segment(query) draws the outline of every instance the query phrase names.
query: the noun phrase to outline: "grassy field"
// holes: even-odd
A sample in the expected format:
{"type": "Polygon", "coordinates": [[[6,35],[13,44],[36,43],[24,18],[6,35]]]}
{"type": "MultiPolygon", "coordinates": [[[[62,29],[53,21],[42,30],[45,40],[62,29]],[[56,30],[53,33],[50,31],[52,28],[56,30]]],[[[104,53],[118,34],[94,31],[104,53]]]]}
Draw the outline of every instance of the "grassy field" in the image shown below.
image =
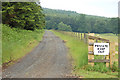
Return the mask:
{"type": "Polygon", "coordinates": [[[2,25],[2,63],[7,63],[15,61],[24,56],[31,51],[34,47],[38,45],[38,44],[42,38],[44,32],[42,29],[41,31],[39,30],[34,31],[24,30],[19,29],[15,28],[12,28],[12,29],[9,27],[5,25],[2,25]]]}
{"type": "MultiPolygon", "coordinates": [[[[83,77],[84,78],[117,78],[118,74],[118,72],[113,72],[107,68],[105,67],[103,67],[105,66],[101,64],[99,65],[101,67],[98,67],[98,65],[94,66],[96,67],[91,68],[92,69],[94,70],[92,71],[93,70],[87,70],[82,67],[87,66],[88,60],[88,45],[84,43],[84,42],[79,39],[72,36],[71,37],[71,33],[69,32],[68,32],[65,34],[55,31],[52,31],[63,40],[67,41],[66,44],[66,45],[69,49],[69,52],[73,59],[73,74],[79,76],[83,77]],[[103,71],[104,73],[101,72],[103,71]],[[96,71],[97,70],[99,71],[96,71]],[[108,72],[105,72],[106,71],[108,72]]],[[[88,67],[89,69],[90,69],[90,67],[88,67]]]]}
{"type": "Polygon", "coordinates": [[[116,34],[110,33],[106,33],[102,34],[95,34],[95,36],[101,37],[107,39],[111,41],[119,43],[118,42],[118,36],[114,35],[116,34]]]}

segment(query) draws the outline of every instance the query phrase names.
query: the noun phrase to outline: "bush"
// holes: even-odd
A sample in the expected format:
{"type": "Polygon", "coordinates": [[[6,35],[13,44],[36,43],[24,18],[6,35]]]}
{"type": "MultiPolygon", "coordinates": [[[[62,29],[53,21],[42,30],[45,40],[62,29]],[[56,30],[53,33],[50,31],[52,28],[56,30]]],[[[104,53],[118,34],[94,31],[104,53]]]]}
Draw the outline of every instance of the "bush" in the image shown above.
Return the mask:
{"type": "Polygon", "coordinates": [[[3,13],[2,18],[2,22],[3,24],[7,24],[11,26],[10,27],[18,28],[23,29],[29,30],[42,29],[45,27],[45,16],[42,12],[42,7],[35,2],[23,2],[25,3],[21,2],[3,2],[2,5],[2,15],[3,13]]]}

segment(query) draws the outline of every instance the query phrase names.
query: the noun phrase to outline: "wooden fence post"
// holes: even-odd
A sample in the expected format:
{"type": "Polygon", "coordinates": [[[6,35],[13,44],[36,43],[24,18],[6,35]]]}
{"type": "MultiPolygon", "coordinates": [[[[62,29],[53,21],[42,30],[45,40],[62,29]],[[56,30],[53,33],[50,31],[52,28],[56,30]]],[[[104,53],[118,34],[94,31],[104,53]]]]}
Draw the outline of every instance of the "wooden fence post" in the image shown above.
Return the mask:
{"type": "Polygon", "coordinates": [[[76,37],[76,31],[75,33],[75,39],[76,37]]]}
{"type": "Polygon", "coordinates": [[[80,33],[78,33],[78,37],[80,40],[80,33]]]}
{"type": "Polygon", "coordinates": [[[87,43],[86,33],[84,33],[84,42],[87,43]]]}
{"type": "Polygon", "coordinates": [[[86,36],[84,32],[84,40],[86,36]]]}
{"type": "Polygon", "coordinates": [[[78,31],[76,35],[78,38],[78,31]]]}
{"type": "Polygon", "coordinates": [[[74,36],[74,32],[72,32],[72,36],[74,36]]]}
{"type": "Polygon", "coordinates": [[[81,34],[81,41],[82,39],[82,32],[81,34]]]}
{"type": "Polygon", "coordinates": [[[88,43],[88,36],[89,35],[85,34],[86,38],[85,36],[85,43],[88,43]]]}
{"type": "Polygon", "coordinates": [[[77,31],[76,33],[76,39],[77,37],[77,31]]]}
{"type": "MultiPolygon", "coordinates": [[[[94,60],[94,55],[93,54],[89,54],[89,52],[93,52],[93,45],[89,45],[93,43],[94,43],[94,39],[89,39],[88,37],[88,44],[89,42],[88,49],[88,60],[89,60],[94,60]]],[[[88,61],[88,64],[92,66],[94,66],[94,62],[90,62],[88,61]]],[[[89,34],[90,36],[94,36],[94,34],[89,34]]]]}
{"type": "Polygon", "coordinates": [[[115,43],[114,42],[110,42],[110,66],[112,69],[113,62],[114,64],[115,56],[115,43]]]}
{"type": "Polygon", "coordinates": [[[71,32],[71,36],[73,36],[73,32],[71,32]]]}
{"type": "Polygon", "coordinates": [[[75,31],[74,33],[74,38],[75,36],[75,31]]]}
{"type": "MultiPolygon", "coordinates": [[[[107,56],[106,54],[106,60],[109,60],[110,59],[108,54],[107,56]]],[[[106,62],[106,67],[109,67],[109,62],[106,62]]]]}

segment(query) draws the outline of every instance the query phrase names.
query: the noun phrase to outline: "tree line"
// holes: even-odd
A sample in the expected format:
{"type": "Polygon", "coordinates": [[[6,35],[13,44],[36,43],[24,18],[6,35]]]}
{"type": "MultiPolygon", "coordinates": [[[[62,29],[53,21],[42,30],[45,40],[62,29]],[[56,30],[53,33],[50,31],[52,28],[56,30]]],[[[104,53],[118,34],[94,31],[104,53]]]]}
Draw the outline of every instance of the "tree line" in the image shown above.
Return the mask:
{"type": "Polygon", "coordinates": [[[41,6],[39,6],[41,5],[35,2],[3,2],[2,5],[2,23],[5,24],[9,25],[11,28],[17,28],[29,30],[42,29],[45,27],[45,15],[43,14],[43,10],[41,6]]]}
{"type": "Polygon", "coordinates": [[[45,8],[41,9],[43,8],[35,2],[3,2],[2,5],[2,23],[10,25],[11,29],[13,27],[23,29],[29,30],[42,29],[46,27],[46,29],[51,29],[67,31],[81,32],[85,32],[102,33],[113,33],[117,34],[118,32],[118,18],[110,18],[95,16],[83,14],[80,14],[73,11],[57,10],[49,9],[45,8]]]}
{"type": "Polygon", "coordinates": [[[100,33],[112,33],[117,34],[118,32],[118,18],[111,18],[103,17],[88,15],[84,14],[80,14],[73,11],[57,10],[50,9],[46,8],[43,9],[46,16],[46,28],[49,29],[62,30],[67,31],[82,32],[100,33]],[[59,28],[60,26],[61,24],[61,28],[59,28]],[[70,27],[65,27],[68,26],[70,27]]]}

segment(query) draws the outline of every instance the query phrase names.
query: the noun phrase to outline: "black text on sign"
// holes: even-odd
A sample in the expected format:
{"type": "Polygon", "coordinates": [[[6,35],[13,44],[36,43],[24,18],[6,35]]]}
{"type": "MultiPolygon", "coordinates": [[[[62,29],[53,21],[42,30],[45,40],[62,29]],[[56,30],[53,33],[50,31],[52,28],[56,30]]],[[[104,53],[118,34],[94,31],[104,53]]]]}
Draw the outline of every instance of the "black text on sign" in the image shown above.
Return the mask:
{"type": "Polygon", "coordinates": [[[94,55],[109,55],[109,43],[94,43],[94,55]]]}

